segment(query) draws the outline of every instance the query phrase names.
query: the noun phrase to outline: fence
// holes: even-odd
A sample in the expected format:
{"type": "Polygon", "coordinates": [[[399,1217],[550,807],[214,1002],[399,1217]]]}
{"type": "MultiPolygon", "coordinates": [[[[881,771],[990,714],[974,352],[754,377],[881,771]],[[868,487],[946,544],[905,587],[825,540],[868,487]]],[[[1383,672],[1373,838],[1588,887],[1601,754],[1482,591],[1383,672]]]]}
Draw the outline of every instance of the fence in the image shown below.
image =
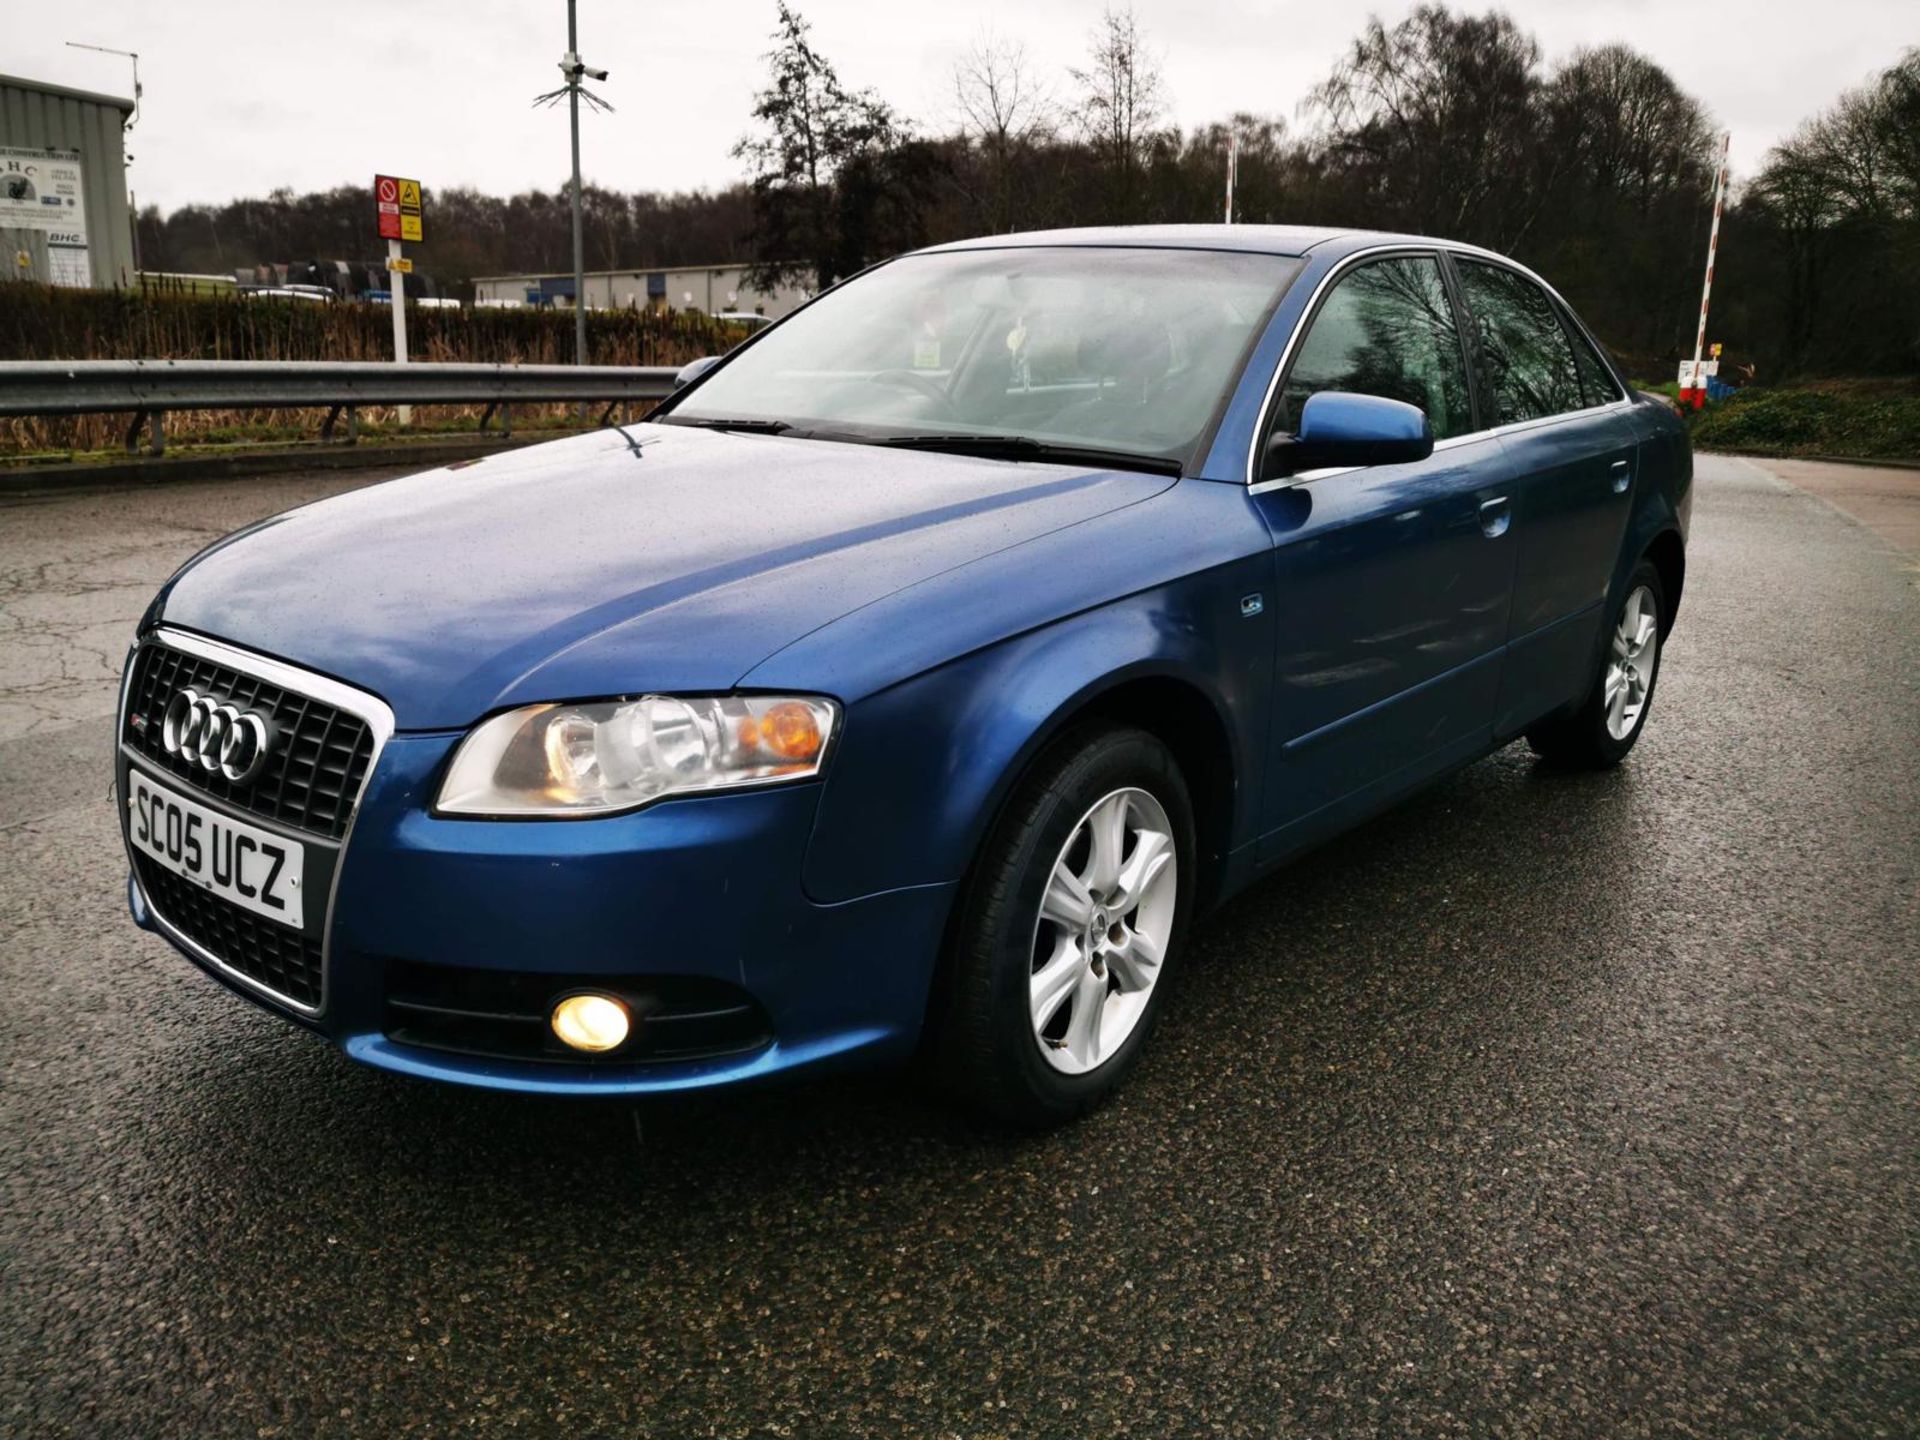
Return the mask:
{"type": "Polygon", "coordinates": [[[142,428],[147,426],[152,453],[162,453],[168,414],[248,410],[326,410],[322,439],[330,439],[337,419],[345,412],[352,438],[362,408],[419,404],[486,405],[480,424],[506,406],[590,401],[606,406],[604,419],[618,407],[653,403],[671,393],[676,373],[673,367],[518,366],[394,363],[99,360],[0,362],[0,420],[70,416],[132,415],[124,444],[133,453],[142,428]]]}
{"type": "MultiPolygon", "coordinates": [[[[173,359],[199,361],[382,362],[391,355],[391,313],[385,306],[316,302],[157,290],[87,291],[0,282],[0,361],[173,359]]],[[[435,364],[550,365],[573,361],[572,312],[525,309],[409,309],[408,321],[411,358],[435,364]]],[[[587,356],[592,366],[674,366],[736,345],[744,333],[697,312],[589,311],[587,356]]],[[[168,410],[167,432],[172,438],[209,439],[306,433],[318,427],[326,410],[241,405],[233,408],[168,410]]],[[[95,415],[0,416],[0,455],[52,454],[107,448],[121,440],[121,422],[95,415]]],[[[477,420],[484,395],[472,403],[421,415],[422,423],[477,420]]],[[[385,401],[360,409],[360,417],[377,425],[390,417],[385,401]]],[[[556,411],[529,404],[516,418],[535,421],[556,411]]]]}

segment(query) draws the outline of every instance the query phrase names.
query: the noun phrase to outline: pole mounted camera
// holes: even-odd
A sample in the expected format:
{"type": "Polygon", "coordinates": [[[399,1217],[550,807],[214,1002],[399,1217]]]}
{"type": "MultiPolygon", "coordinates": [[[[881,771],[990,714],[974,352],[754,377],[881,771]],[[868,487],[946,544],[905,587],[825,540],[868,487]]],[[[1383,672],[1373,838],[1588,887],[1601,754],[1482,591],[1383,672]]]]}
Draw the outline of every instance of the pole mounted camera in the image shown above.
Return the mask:
{"type": "Polygon", "coordinates": [[[582,77],[601,82],[607,81],[609,71],[588,67],[578,54],[570,51],[564,55],[559,63],[559,67],[569,85],[577,85],[582,77]]]}
{"type": "Polygon", "coordinates": [[[584,87],[584,80],[603,82],[607,80],[609,71],[588,66],[577,52],[571,49],[564,53],[558,64],[563,76],[563,83],[561,87],[537,96],[533,102],[536,107],[550,106],[564,100],[571,102],[583,101],[592,109],[610,112],[613,107],[584,87]]]}

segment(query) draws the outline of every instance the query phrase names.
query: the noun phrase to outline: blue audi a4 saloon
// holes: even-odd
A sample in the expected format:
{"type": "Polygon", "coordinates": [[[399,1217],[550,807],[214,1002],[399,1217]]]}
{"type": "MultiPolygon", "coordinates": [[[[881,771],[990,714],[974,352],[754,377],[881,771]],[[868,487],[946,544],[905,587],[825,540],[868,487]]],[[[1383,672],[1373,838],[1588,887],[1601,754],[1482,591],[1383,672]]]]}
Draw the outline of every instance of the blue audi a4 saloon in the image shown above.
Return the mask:
{"type": "Polygon", "coordinates": [[[134,916],[227,986],[379,1068],[468,1085],[585,1097],[655,1094],[915,1057],[952,1094],[1018,1126],[1061,1122],[1097,1102],[1134,1066],[1181,966],[1194,918],[1297,853],[1521,736],[1550,765],[1605,768],[1623,760],[1644,728],[1684,583],[1692,462],[1686,432],[1665,405],[1637,396],[1570,308],[1543,280],[1500,256],[1438,239],[1312,229],[1194,227],[1064,231],[949,244],[890,260],[827,292],[719,361],[697,361],[650,419],[368,488],[273,518],[210,546],[167,582],[144,616],[126,667],[116,767],[134,916]]]}

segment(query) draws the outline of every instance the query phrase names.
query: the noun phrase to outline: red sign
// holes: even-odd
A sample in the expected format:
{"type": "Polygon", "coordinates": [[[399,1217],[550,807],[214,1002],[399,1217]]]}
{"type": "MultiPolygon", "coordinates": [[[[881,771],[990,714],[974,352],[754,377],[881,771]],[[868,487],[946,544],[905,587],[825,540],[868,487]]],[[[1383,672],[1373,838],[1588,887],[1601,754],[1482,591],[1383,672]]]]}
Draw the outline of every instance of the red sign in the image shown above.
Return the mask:
{"type": "Polygon", "coordinates": [[[398,180],[394,177],[381,175],[376,177],[375,186],[377,206],[377,225],[379,237],[383,239],[401,239],[401,229],[398,202],[398,180]]]}

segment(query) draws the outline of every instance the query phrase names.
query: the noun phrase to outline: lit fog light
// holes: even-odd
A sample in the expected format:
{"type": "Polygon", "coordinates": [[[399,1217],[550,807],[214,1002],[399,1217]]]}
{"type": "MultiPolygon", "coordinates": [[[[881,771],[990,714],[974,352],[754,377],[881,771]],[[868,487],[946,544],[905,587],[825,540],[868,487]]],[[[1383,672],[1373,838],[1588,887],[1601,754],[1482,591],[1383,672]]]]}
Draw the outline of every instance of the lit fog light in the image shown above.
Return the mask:
{"type": "Polygon", "coordinates": [[[552,1030],[559,1040],[573,1049],[590,1052],[603,1052],[618,1048],[628,1037],[632,1025],[626,1006],[609,996],[588,993],[568,996],[555,1005],[550,1021],[552,1030]]]}

